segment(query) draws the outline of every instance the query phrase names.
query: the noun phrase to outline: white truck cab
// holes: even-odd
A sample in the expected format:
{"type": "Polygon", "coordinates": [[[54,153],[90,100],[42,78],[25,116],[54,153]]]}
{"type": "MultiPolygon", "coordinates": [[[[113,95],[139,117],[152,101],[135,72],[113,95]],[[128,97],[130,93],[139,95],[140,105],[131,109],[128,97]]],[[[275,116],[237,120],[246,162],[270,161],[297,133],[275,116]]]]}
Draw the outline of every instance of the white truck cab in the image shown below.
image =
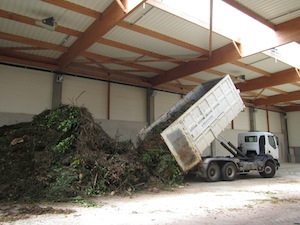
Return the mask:
{"type": "Polygon", "coordinates": [[[253,131],[249,132],[243,133],[238,134],[238,144],[239,148],[244,154],[248,156],[255,155],[263,155],[267,154],[271,155],[274,159],[278,160],[279,156],[278,138],[273,134],[269,132],[264,132],[253,131]]]}

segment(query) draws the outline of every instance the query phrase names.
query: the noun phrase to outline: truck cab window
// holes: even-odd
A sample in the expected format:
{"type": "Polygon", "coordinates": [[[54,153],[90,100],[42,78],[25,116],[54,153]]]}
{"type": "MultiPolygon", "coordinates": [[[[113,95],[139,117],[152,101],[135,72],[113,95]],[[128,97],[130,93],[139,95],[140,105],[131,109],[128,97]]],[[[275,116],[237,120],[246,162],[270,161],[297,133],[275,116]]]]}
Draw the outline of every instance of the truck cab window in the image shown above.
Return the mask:
{"type": "Polygon", "coordinates": [[[269,143],[275,150],[276,146],[276,143],[274,137],[275,136],[268,136],[269,143]]]}
{"type": "Polygon", "coordinates": [[[257,136],[245,136],[245,142],[257,142],[257,136]]]}

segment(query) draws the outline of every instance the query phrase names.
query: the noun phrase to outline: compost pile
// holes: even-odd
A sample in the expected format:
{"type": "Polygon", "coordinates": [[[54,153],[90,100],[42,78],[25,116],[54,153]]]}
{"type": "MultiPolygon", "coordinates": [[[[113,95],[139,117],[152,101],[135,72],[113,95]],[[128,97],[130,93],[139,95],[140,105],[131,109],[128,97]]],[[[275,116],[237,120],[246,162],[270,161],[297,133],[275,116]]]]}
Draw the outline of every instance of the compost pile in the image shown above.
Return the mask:
{"type": "Polygon", "coordinates": [[[130,141],[119,142],[109,136],[98,123],[95,123],[91,114],[85,107],[63,106],[53,110],[46,110],[33,118],[32,122],[24,123],[0,127],[0,200],[13,201],[61,201],[80,196],[89,196],[110,193],[130,193],[138,190],[149,189],[151,186],[177,184],[183,181],[183,174],[161,138],[159,130],[168,125],[160,125],[149,134],[136,149],[130,141]]]}

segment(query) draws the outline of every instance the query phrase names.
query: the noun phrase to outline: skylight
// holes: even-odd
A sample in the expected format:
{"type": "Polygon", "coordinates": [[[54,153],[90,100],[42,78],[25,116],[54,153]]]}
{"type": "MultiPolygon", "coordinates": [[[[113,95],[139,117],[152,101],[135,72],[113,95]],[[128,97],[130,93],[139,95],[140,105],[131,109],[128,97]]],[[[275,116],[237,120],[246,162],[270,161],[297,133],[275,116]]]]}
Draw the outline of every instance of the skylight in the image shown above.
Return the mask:
{"type": "Polygon", "coordinates": [[[268,55],[274,58],[276,59],[274,60],[279,60],[296,68],[300,69],[300,59],[299,61],[300,55],[300,46],[298,43],[294,42],[288,44],[286,44],[272,49],[264,52],[264,54],[268,55]]]}
{"type": "MultiPolygon", "coordinates": [[[[256,49],[260,50],[264,48],[268,50],[268,43],[276,43],[275,31],[249,16],[229,5],[221,0],[213,0],[213,31],[223,35],[233,40],[240,41],[243,45],[243,55],[246,56],[256,52],[256,49]]],[[[201,21],[199,22],[209,28],[210,18],[210,0],[160,0],[162,4],[175,11],[185,15],[192,20],[201,21]]],[[[272,57],[296,68],[300,69],[300,45],[295,42],[288,44],[265,51],[264,53],[272,57]]]]}
{"type": "MultiPolygon", "coordinates": [[[[223,34],[227,34],[226,36],[235,40],[250,39],[255,38],[254,35],[258,33],[262,36],[262,34],[267,35],[274,33],[270,28],[262,24],[249,16],[229,5],[221,0],[213,0],[213,30],[219,33],[223,34]]],[[[209,24],[210,20],[210,0],[161,0],[162,4],[168,5],[168,7],[186,14],[193,18],[203,22],[209,24]]]]}

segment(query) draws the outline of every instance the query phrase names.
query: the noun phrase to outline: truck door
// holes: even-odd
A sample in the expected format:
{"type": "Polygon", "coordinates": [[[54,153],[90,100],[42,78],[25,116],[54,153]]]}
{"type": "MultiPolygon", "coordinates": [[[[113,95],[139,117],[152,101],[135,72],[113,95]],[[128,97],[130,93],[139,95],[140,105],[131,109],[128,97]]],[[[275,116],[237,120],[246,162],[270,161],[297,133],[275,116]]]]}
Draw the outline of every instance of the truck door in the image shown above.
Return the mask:
{"type": "Polygon", "coordinates": [[[267,150],[266,148],[267,154],[273,155],[272,156],[276,159],[278,159],[279,154],[278,141],[277,141],[275,136],[273,135],[268,135],[268,140],[267,138],[268,144],[265,146],[267,146],[267,150]]]}
{"type": "Polygon", "coordinates": [[[259,137],[259,153],[260,155],[264,155],[265,153],[265,136],[263,135],[259,137]]]}

